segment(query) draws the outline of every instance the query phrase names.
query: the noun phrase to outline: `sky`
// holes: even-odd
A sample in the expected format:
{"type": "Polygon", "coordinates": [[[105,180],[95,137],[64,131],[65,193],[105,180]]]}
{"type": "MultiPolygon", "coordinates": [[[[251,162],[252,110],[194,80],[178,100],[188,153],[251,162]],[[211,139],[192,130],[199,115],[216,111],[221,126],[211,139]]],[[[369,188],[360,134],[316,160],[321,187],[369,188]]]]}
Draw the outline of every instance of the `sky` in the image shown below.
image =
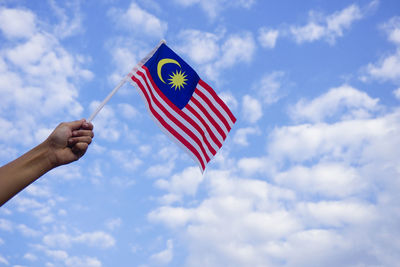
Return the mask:
{"type": "Polygon", "coordinates": [[[133,67],[163,39],[212,87],[231,109],[237,120],[222,148],[208,165],[203,176],[194,161],[162,132],[150,117],[136,88],[127,82],[93,120],[95,137],[85,156],[76,162],[50,171],[0,208],[0,266],[140,266],[261,266],[396,266],[400,260],[400,6],[399,0],[275,1],[249,0],[138,0],[58,1],[0,0],[0,166],[7,163],[43,141],[60,122],[88,118],[106,96],[133,67]]]}

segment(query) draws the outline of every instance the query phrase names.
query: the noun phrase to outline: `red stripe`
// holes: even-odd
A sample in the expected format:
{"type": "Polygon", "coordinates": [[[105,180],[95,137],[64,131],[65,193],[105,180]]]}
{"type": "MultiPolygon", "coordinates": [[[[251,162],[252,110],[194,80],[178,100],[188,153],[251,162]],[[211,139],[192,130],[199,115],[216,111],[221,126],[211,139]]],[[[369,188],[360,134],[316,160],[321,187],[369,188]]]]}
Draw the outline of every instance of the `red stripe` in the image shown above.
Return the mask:
{"type": "Polygon", "coordinates": [[[195,116],[202,124],[206,129],[213,141],[217,146],[219,149],[222,145],[222,144],[217,138],[214,133],[211,129],[210,127],[203,118],[193,107],[188,104],[185,108],[195,116]]]}
{"type": "MultiPolygon", "coordinates": [[[[144,73],[143,73],[139,71],[136,73],[141,76],[146,84],[147,88],[148,88],[151,95],[151,97],[153,101],[163,112],[166,116],[170,119],[180,128],[194,140],[200,148],[207,162],[211,161],[210,160],[210,158],[206,152],[199,138],[189,129],[181,122],[174,116],[157,100],[152,91],[152,90],[147,82],[146,78],[144,73]]],[[[152,79],[151,76],[148,76],[149,79],[152,83],[152,79]]],[[[156,87],[152,87],[157,90],[158,88],[156,87]]],[[[162,94],[161,90],[157,91],[162,94]]]]}
{"type": "Polygon", "coordinates": [[[219,133],[222,137],[224,141],[226,137],[226,136],[222,129],[220,127],[211,116],[208,112],[196,99],[192,97],[191,101],[199,108],[208,119],[215,128],[219,133]]]}
{"type": "Polygon", "coordinates": [[[147,93],[142,84],[136,77],[132,76],[131,78],[138,86],[142,92],[146,99],[149,108],[154,117],[161,123],[164,128],[168,131],[184,145],[188,148],[199,161],[203,170],[205,169],[205,164],[204,164],[202,159],[197,150],[185,139],[170,126],[154,109],[147,93]]]}
{"type": "Polygon", "coordinates": [[[237,122],[236,121],[236,119],[230,110],[227,106],[219,97],[216,93],[207,83],[200,79],[198,83],[210,93],[221,107],[223,108],[230,118],[233,123],[237,122]]]}
{"type": "MultiPolygon", "coordinates": [[[[148,68],[145,66],[141,67],[146,71],[146,77],[148,77],[153,86],[153,87],[157,92],[158,94],[169,106],[171,108],[190,124],[201,134],[202,138],[212,154],[213,155],[217,154],[216,153],[215,149],[213,148],[209,142],[207,137],[206,137],[204,132],[195,121],[194,121],[186,114],[168,99],[156,85],[149,72],[148,68]]],[[[146,83],[148,82],[144,79],[146,83]]]]}
{"type": "Polygon", "coordinates": [[[211,102],[209,98],[203,94],[200,90],[196,90],[195,93],[205,101],[212,110],[222,122],[225,126],[228,131],[229,132],[231,128],[226,119],[220,112],[211,102]]]}

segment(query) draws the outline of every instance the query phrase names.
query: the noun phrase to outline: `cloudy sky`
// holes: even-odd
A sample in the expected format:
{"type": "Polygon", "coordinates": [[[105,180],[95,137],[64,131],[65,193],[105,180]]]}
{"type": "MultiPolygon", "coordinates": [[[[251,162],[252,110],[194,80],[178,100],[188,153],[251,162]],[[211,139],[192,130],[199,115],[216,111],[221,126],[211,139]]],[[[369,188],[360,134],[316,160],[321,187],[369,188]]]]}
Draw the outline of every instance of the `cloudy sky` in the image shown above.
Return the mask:
{"type": "Polygon", "coordinates": [[[400,260],[400,5],[399,0],[277,1],[247,0],[137,0],[59,1],[1,0],[0,5],[0,165],[4,164],[38,144],[61,122],[89,117],[97,106],[126,73],[162,39],[185,59],[223,98],[238,120],[222,148],[208,166],[203,176],[193,160],[165,136],[150,117],[136,88],[127,83],[94,120],[95,138],[86,156],[78,162],[51,171],[0,208],[0,266],[293,266],[396,266],[400,260]]]}

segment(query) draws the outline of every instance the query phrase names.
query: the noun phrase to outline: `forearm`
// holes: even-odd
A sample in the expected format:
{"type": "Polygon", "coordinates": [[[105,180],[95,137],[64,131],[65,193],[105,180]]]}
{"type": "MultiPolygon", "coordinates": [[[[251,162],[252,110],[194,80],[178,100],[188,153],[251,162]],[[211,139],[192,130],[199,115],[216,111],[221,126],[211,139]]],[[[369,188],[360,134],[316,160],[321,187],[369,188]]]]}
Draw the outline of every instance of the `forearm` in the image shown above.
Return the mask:
{"type": "Polygon", "coordinates": [[[49,149],[45,141],[39,145],[15,160],[0,168],[0,206],[1,206],[15,195],[37,179],[45,173],[52,169],[54,167],[52,163],[49,159],[49,149]]]}

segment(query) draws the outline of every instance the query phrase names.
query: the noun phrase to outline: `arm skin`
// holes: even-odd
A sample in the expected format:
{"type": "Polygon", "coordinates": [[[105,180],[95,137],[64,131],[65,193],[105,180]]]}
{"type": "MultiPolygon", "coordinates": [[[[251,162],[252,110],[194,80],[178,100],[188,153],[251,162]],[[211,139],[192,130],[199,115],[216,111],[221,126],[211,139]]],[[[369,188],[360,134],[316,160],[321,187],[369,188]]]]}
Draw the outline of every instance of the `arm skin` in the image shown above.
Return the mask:
{"type": "Polygon", "coordinates": [[[93,125],[83,119],[71,122],[66,122],[59,124],[45,141],[20,157],[0,168],[0,206],[1,206],[26,187],[51,169],[77,160],[84,155],[93,137],[93,125]]]}

